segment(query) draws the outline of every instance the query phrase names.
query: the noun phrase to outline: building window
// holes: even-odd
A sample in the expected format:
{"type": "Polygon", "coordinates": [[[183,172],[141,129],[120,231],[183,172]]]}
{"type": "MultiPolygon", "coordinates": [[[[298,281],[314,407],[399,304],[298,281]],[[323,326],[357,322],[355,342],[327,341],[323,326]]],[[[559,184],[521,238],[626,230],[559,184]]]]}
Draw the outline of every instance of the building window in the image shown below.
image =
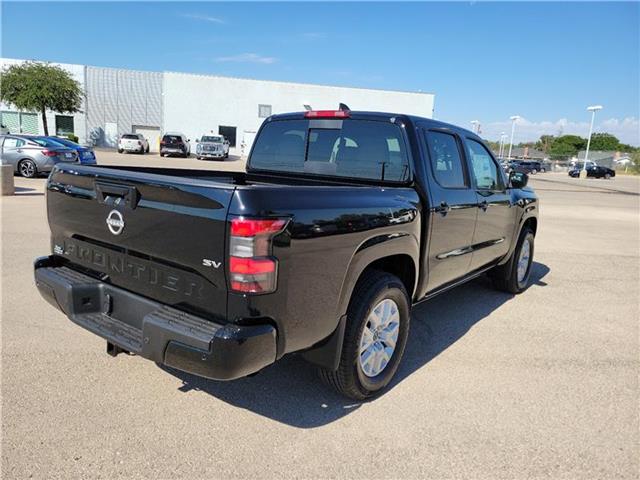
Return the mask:
{"type": "Polygon", "coordinates": [[[56,136],[63,137],[69,135],[74,135],[74,120],[73,116],[56,115],[55,119],[56,127],[56,136]]]}
{"type": "Polygon", "coordinates": [[[271,105],[259,104],[258,107],[258,117],[261,118],[266,118],[272,115],[272,107],[271,105]]]}
{"type": "Polygon", "coordinates": [[[228,126],[219,126],[219,134],[224,136],[226,138],[225,139],[229,141],[230,147],[235,147],[236,145],[236,127],[228,126]]]}

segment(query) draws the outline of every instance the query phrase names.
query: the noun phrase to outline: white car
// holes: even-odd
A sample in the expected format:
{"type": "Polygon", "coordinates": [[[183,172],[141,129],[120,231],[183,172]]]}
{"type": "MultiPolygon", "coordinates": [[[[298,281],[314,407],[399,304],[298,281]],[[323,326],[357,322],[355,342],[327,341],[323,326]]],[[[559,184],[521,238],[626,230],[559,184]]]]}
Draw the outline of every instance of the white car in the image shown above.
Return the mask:
{"type": "Polygon", "coordinates": [[[225,139],[225,137],[221,135],[216,135],[211,134],[207,135],[204,135],[197,140],[196,155],[198,160],[208,158],[221,159],[228,158],[229,154],[229,141],[225,139]]]}
{"type": "Polygon", "coordinates": [[[149,144],[142,134],[131,133],[133,134],[125,134],[120,137],[118,141],[118,153],[129,152],[133,152],[143,154],[149,152],[149,144]]]}

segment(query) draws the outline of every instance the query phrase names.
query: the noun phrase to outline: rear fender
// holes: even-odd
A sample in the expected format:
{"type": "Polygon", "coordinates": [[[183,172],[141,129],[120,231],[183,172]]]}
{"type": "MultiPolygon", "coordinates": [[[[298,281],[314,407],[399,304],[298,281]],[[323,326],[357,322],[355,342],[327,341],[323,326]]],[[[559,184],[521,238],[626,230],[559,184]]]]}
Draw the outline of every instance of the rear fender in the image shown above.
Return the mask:
{"type": "Polygon", "coordinates": [[[310,362],[325,368],[335,370],[339,366],[347,317],[346,312],[354,289],[363,272],[376,261],[395,255],[409,255],[413,261],[414,273],[414,280],[413,285],[409,292],[410,303],[418,280],[419,250],[419,242],[413,235],[405,232],[380,235],[371,238],[361,244],[354,254],[347,270],[342,286],[337,308],[338,325],[331,335],[303,354],[303,358],[310,362]]]}

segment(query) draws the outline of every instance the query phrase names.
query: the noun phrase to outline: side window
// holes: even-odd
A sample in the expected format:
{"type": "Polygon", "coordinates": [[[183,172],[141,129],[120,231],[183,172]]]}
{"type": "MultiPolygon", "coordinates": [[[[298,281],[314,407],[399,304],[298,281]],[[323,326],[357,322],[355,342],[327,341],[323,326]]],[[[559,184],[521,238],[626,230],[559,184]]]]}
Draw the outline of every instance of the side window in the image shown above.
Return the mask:
{"type": "Polygon", "coordinates": [[[484,145],[474,140],[466,139],[466,144],[471,165],[476,184],[478,189],[495,190],[504,190],[504,185],[503,178],[498,166],[489,153],[484,145]]]}
{"type": "Polygon", "coordinates": [[[462,161],[458,144],[455,136],[447,133],[432,131],[426,132],[426,139],[429,146],[430,157],[432,169],[436,180],[442,187],[449,188],[464,188],[467,186],[464,173],[462,161]]]}
{"type": "Polygon", "coordinates": [[[16,148],[20,146],[24,145],[24,141],[18,140],[20,139],[10,137],[6,137],[4,141],[3,148],[16,148]],[[20,144],[18,143],[21,142],[20,144]]]}

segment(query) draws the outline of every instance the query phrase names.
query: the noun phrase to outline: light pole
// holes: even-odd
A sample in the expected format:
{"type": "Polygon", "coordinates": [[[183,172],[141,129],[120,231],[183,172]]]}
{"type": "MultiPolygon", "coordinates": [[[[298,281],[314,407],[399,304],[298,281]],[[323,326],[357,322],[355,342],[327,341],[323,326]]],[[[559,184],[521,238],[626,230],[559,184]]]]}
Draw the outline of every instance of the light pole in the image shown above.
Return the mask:
{"type": "Polygon", "coordinates": [[[595,116],[596,111],[603,109],[602,105],[594,105],[587,107],[587,110],[592,112],[592,116],[590,126],[588,141],[586,149],[583,168],[580,174],[580,178],[587,178],[587,171],[586,171],[589,152],[592,133],[594,124],[595,116]]]}
{"type": "Polygon", "coordinates": [[[473,127],[472,131],[477,134],[479,133],[480,122],[478,120],[474,120],[470,122],[473,126],[473,127]]]}
{"type": "Polygon", "coordinates": [[[508,159],[511,160],[512,149],[514,134],[515,126],[516,122],[522,117],[516,115],[509,117],[512,122],[511,135],[509,149],[508,155],[508,159]]]}
{"type": "Polygon", "coordinates": [[[498,156],[502,159],[504,152],[505,139],[507,136],[505,132],[501,132],[500,137],[499,148],[499,152],[498,156]]]}

